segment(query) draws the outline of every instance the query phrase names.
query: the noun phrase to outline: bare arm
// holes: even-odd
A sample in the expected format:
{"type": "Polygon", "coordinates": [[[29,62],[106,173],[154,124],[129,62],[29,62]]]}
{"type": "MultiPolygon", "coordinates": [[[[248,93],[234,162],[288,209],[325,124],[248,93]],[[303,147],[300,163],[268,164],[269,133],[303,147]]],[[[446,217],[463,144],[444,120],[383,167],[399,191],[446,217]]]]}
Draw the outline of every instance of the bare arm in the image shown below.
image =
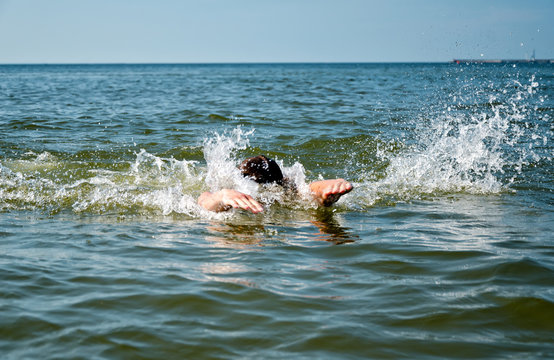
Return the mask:
{"type": "Polygon", "coordinates": [[[223,189],[213,193],[209,192],[203,192],[198,199],[198,204],[204,208],[211,211],[220,212],[229,210],[232,208],[239,208],[255,213],[263,212],[263,208],[260,203],[253,199],[251,196],[232,189],[223,189]]]}
{"type": "Polygon", "coordinates": [[[330,179],[328,180],[316,181],[309,184],[310,189],[315,199],[320,205],[325,206],[330,206],[340,199],[341,196],[351,191],[353,187],[351,183],[343,179],[330,179]]]}

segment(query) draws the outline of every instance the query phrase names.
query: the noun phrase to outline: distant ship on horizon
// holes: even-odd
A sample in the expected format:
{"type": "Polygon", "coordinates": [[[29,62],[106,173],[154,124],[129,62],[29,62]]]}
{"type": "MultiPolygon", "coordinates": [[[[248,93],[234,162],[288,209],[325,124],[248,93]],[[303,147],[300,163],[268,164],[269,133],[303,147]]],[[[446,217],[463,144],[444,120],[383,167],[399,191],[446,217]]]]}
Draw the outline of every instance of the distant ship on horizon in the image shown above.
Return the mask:
{"type": "Polygon", "coordinates": [[[554,63],[554,59],[536,59],[535,54],[535,50],[533,50],[533,53],[530,59],[454,59],[450,62],[458,64],[465,63],[498,63],[502,64],[513,63],[528,63],[545,64],[554,63]]]}

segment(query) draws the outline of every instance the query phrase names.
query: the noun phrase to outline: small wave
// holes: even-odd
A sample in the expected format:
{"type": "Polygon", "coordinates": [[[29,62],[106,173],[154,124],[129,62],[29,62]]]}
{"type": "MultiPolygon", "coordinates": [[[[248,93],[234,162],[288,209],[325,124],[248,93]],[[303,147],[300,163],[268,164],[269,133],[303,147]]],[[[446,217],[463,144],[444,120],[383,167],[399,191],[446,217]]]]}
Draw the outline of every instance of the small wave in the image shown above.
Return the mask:
{"type": "Polygon", "coordinates": [[[215,120],[223,120],[225,121],[230,120],[230,119],[224,116],[217,114],[210,114],[209,113],[208,118],[215,120]]]}

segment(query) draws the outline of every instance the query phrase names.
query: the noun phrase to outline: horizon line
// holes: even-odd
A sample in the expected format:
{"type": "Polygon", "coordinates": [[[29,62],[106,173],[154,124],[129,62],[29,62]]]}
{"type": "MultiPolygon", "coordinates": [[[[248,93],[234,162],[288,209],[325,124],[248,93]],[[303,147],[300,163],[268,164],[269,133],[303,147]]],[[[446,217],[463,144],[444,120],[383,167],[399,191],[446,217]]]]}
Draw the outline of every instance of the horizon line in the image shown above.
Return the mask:
{"type": "Polygon", "coordinates": [[[284,64],[414,64],[437,63],[448,63],[453,60],[442,60],[440,61],[258,61],[233,62],[235,61],[223,62],[212,61],[202,62],[4,62],[0,62],[0,65],[81,65],[249,65],[284,64]]]}
{"type": "Polygon", "coordinates": [[[270,61],[220,62],[215,61],[201,62],[19,62],[0,62],[0,66],[36,66],[85,65],[301,65],[303,64],[307,65],[311,64],[316,65],[335,64],[339,65],[358,64],[431,64],[474,63],[554,63],[554,59],[547,58],[541,59],[480,59],[458,58],[454,58],[449,60],[431,61],[270,61]]]}

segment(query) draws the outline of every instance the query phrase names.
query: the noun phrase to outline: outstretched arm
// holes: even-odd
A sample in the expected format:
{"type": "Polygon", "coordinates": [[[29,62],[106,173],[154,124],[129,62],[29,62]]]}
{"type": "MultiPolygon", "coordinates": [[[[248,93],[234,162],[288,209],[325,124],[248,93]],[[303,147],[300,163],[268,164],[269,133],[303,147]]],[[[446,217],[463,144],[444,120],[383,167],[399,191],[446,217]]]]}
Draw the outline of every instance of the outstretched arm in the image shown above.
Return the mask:
{"type": "Polygon", "coordinates": [[[330,179],[328,180],[316,181],[309,184],[310,189],[315,199],[320,205],[325,206],[330,206],[337,201],[338,201],[341,196],[351,191],[353,188],[352,184],[347,181],[343,179],[330,179]]]}
{"type": "Polygon", "coordinates": [[[220,212],[229,210],[232,208],[239,208],[255,213],[263,212],[263,208],[260,203],[253,199],[251,196],[232,189],[223,189],[213,193],[209,192],[203,192],[198,199],[198,204],[204,208],[211,211],[220,212]]]}

